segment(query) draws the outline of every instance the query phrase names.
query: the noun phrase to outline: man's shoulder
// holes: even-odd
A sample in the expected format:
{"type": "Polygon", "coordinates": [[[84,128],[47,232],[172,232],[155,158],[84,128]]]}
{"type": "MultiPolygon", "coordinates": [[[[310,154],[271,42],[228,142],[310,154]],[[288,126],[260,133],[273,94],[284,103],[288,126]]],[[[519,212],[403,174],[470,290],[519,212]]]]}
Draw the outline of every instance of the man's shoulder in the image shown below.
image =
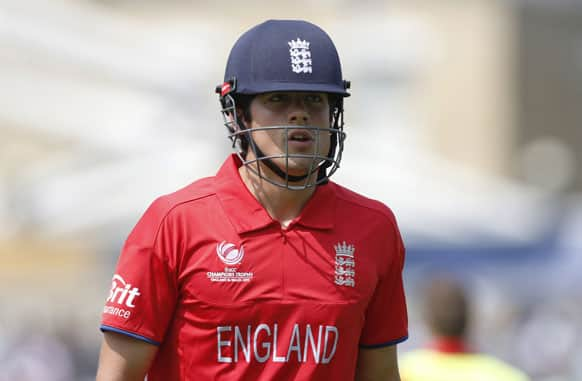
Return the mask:
{"type": "Polygon", "coordinates": [[[402,353],[399,357],[399,366],[404,380],[423,380],[447,378],[454,380],[466,380],[470,374],[480,374],[491,380],[508,381],[529,381],[528,376],[521,370],[493,356],[482,353],[445,353],[430,349],[421,348],[402,353]]]}
{"type": "Polygon", "coordinates": [[[395,217],[391,208],[381,201],[367,197],[350,189],[336,183],[332,183],[335,189],[335,193],[340,203],[344,203],[342,207],[348,207],[358,209],[358,214],[363,212],[384,217],[392,221],[395,221],[395,217]]]}
{"type": "Polygon", "coordinates": [[[148,210],[149,213],[155,213],[161,217],[165,216],[175,209],[178,208],[191,205],[197,202],[202,202],[215,194],[214,177],[207,177],[195,181],[171,193],[160,196],[153,201],[148,210]]]}
{"type": "Polygon", "coordinates": [[[494,356],[489,355],[485,354],[480,354],[479,358],[482,364],[482,368],[487,370],[492,375],[491,379],[505,380],[510,381],[526,381],[530,378],[520,369],[494,356]]]}
{"type": "Polygon", "coordinates": [[[199,200],[206,198],[215,194],[215,177],[206,177],[195,181],[171,193],[159,197],[172,205],[176,205],[199,200]]]}

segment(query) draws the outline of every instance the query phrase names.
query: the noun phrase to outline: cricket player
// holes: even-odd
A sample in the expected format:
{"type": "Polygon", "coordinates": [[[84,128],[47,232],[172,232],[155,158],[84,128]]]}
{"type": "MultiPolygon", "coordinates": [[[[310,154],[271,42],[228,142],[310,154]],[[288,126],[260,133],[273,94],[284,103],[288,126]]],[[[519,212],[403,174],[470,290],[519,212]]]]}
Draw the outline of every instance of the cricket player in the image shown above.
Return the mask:
{"type": "Polygon", "coordinates": [[[149,381],[208,380],[358,380],[399,381],[396,345],[407,338],[407,316],[402,278],[405,251],[393,213],[382,203],[363,197],[329,180],[340,164],[344,144],[343,101],[348,95],[349,82],[343,79],[338,53],[330,37],[315,24],[293,20],[268,20],[245,32],[236,42],[229,55],[223,82],[217,87],[222,113],[235,153],[228,157],[215,176],[203,179],[154,201],[129,235],[120,256],[102,316],[103,339],[97,381],[143,380],[146,375],[149,381]]]}

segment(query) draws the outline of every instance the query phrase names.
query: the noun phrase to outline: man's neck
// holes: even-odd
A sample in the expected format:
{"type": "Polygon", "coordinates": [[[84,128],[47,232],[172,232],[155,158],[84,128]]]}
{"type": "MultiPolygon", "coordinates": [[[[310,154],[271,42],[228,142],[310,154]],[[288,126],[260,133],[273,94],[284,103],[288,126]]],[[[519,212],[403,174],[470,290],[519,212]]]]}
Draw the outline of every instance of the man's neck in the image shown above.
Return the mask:
{"type": "Polygon", "coordinates": [[[301,212],[304,207],[315,191],[315,187],[310,187],[303,190],[292,190],[281,187],[262,179],[243,165],[239,169],[239,173],[243,182],[249,190],[274,220],[279,221],[284,228],[288,226],[301,212]]]}

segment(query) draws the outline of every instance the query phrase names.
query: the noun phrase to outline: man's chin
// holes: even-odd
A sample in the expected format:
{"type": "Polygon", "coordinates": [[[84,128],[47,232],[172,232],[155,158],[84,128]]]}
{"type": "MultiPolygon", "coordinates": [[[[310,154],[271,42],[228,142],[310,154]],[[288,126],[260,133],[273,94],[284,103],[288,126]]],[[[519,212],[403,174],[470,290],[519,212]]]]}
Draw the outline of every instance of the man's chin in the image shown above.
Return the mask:
{"type": "Polygon", "coordinates": [[[284,159],[277,163],[280,169],[292,176],[305,176],[314,171],[317,167],[317,163],[310,159],[290,159],[287,166],[284,159]]]}

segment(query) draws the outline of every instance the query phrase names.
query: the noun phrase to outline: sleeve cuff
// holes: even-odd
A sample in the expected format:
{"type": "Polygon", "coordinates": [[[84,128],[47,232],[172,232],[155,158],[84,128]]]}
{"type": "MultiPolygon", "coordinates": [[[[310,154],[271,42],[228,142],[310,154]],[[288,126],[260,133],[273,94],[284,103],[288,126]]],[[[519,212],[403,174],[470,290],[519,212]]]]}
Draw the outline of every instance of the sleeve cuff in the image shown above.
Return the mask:
{"type": "Polygon", "coordinates": [[[408,335],[407,335],[400,338],[386,342],[375,344],[359,344],[360,348],[367,349],[371,349],[385,347],[398,344],[407,340],[408,339],[408,335]]]}
{"type": "Polygon", "coordinates": [[[156,346],[159,346],[161,343],[140,335],[132,332],[127,331],[106,325],[101,325],[99,329],[103,332],[112,332],[124,335],[136,339],[143,341],[156,346]]]}

